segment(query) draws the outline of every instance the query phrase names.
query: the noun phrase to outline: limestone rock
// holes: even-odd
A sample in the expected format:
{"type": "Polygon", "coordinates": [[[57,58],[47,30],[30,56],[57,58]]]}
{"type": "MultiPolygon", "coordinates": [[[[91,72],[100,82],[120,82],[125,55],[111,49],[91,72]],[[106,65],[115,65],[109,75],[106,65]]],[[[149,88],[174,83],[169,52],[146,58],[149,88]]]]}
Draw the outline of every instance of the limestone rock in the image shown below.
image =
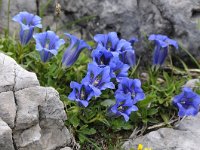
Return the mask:
{"type": "Polygon", "coordinates": [[[2,120],[3,120],[8,124],[10,128],[13,128],[14,127],[16,112],[16,106],[13,92],[11,91],[7,91],[9,92],[1,92],[0,95],[0,118],[2,118],[2,120]]]}
{"type": "Polygon", "coordinates": [[[12,131],[10,127],[0,118],[0,148],[3,150],[15,150],[14,147],[12,137],[12,131]]]}
{"type": "Polygon", "coordinates": [[[184,86],[184,87],[188,87],[193,88],[198,87],[200,83],[200,80],[198,79],[192,79],[188,80],[184,86]]]}
{"type": "Polygon", "coordinates": [[[57,150],[67,146],[71,146],[71,142],[76,145],[73,137],[69,132],[67,128],[64,123],[67,118],[64,108],[63,104],[60,100],[59,94],[54,88],[48,87],[43,87],[39,86],[39,82],[36,77],[35,73],[29,72],[25,70],[20,66],[11,58],[1,53],[0,54],[0,119],[0,149],[3,148],[3,150],[14,150],[14,148],[20,150],[57,150]]]}
{"type": "MultiPolygon", "coordinates": [[[[57,0],[61,5],[62,14],[58,17],[55,16],[55,1],[42,0],[38,0],[40,6],[37,7],[35,0],[30,0],[29,4],[26,1],[16,0],[11,3],[10,18],[11,18],[19,12],[25,10],[35,14],[39,9],[43,8],[43,23],[44,31],[48,26],[54,31],[58,29],[65,32],[70,29],[75,34],[87,39],[91,40],[92,36],[98,33],[107,33],[110,31],[117,31],[123,38],[128,39],[133,36],[139,38],[140,40],[136,46],[136,55],[142,57],[141,62],[148,62],[152,60],[149,59],[152,55],[150,50],[144,46],[144,34],[149,35],[153,33],[158,34],[165,34],[177,40],[191,53],[196,57],[200,58],[199,50],[200,46],[199,38],[200,36],[200,30],[198,26],[200,17],[200,0],[128,0],[124,1],[112,0],[98,0],[94,1],[88,0],[57,0]]],[[[6,28],[7,18],[7,7],[8,1],[2,1],[2,8],[0,12],[0,16],[2,19],[0,26],[6,28]]],[[[18,31],[15,28],[19,29],[15,22],[10,22],[10,30],[18,31]]],[[[183,59],[187,54],[177,50],[175,54],[179,54],[183,59]]]]}
{"type": "Polygon", "coordinates": [[[162,128],[155,131],[153,131],[143,136],[139,137],[135,139],[131,139],[127,141],[123,144],[123,149],[128,150],[131,148],[136,148],[138,144],[143,144],[145,148],[146,147],[150,147],[154,150],[186,150],[184,149],[191,150],[197,150],[200,146],[199,140],[200,134],[200,130],[199,126],[200,120],[200,113],[195,117],[189,117],[182,121],[177,128],[173,129],[174,128],[162,128]]]}

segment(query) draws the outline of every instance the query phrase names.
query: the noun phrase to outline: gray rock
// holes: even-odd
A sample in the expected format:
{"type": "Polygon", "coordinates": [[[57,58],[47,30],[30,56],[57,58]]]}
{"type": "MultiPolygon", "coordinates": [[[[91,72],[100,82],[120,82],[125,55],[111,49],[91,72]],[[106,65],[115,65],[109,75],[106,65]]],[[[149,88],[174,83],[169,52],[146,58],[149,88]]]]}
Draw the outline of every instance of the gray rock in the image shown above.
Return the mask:
{"type": "Polygon", "coordinates": [[[0,92],[12,91],[11,90],[13,89],[15,82],[15,66],[16,64],[14,60],[1,53],[0,54],[0,82],[1,80],[0,85],[0,92]]]}
{"type": "Polygon", "coordinates": [[[43,103],[44,103],[46,95],[46,89],[42,87],[32,87],[30,88],[26,88],[22,90],[15,92],[15,95],[18,107],[17,115],[16,120],[16,125],[15,130],[19,130],[26,129],[39,123],[39,106],[43,103]]]}
{"type": "Polygon", "coordinates": [[[39,124],[36,125],[31,127],[24,130],[19,131],[15,132],[14,136],[14,140],[18,149],[23,150],[42,150],[42,143],[40,143],[41,137],[41,129],[39,125],[39,124]]]}
{"type": "Polygon", "coordinates": [[[73,150],[69,147],[64,147],[66,148],[62,148],[59,150],[73,150]]]}
{"type": "Polygon", "coordinates": [[[128,150],[131,148],[136,148],[139,143],[140,145],[140,143],[144,145],[144,147],[149,147],[153,149],[154,150],[186,150],[184,149],[191,150],[197,150],[200,146],[200,142],[199,144],[198,140],[200,136],[200,130],[199,126],[200,120],[200,113],[195,117],[188,117],[180,123],[178,127],[174,129],[172,128],[163,128],[156,130],[158,131],[153,131],[143,136],[139,137],[135,139],[131,139],[127,141],[123,144],[123,149],[128,150]]]}
{"type": "Polygon", "coordinates": [[[10,127],[0,118],[0,149],[3,150],[15,150],[14,147],[12,137],[12,131],[10,127]]]}
{"type": "MultiPolygon", "coordinates": [[[[135,36],[139,38],[140,42],[136,46],[136,54],[143,57],[143,62],[150,59],[151,53],[148,48],[144,47],[144,42],[140,41],[144,39],[144,34],[160,33],[165,34],[177,40],[196,57],[200,57],[198,50],[200,49],[200,43],[199,41],[200,31],[197,26],[200,15],[200,0],[150,0],[128,0],[124,1],[114,0],[98,0],[94,1],[88,0],[58,0],[62,7],[62,11],[59,17],[55,17],[55,1],[41,0],[39,0],[40,7],[36,7],[36,2],[32,0],[28,3],[25,1],[17,0],[12,2],[10,13],[11,18],[19,12],[25,10],[35,14],[40,9],[43,13],[43,25],[45,30],[48,25],[53,30],[59,29],[66,32],[69,28],[74,32],[72,33],[87,39],[91,39],[94,34],[101,33],[106,33],[110,31],[115,31],[121,34],[123,38],[129,39],[130,37],[135,36]]],[[[0,12],[0,16],[2,19],[1,24],[4,28],[7,21],[7,5],[8,1],[2,1],[2,8],[0,12]]],[[[10,25],[10,29],[17,31],[15,23],[11,22],[10,25]]],[[[184,56],[183,52],[179,51],[177,54],[184,56]]]]}
{"type": "Polygon", "coordinates": [[[54,89],[50,87],[43,87],[39,86],[39,82],[35,74],[25,70],[20,66],[11,58],[1,53],[0,54],[0,119],[0,149],[4,150],[13,150],[15,145],[15,149],[24,150],[57,150],[67,146],[71,146],[72,142],[78,150],[78,147],[73,137],[69,132],[67,128],[64,123],[67,118],[64,108],[63,104],[60,100],[59,93],[54,89]]]}
{"type": "Polygon", "coordinates": [[[7,91],[9,92],[1,92],[0,95],[0,118],[2,118],[2,120],[3,120],[8,124],[10,128],[13,128],[14,127],[16,112],[16,107],[15,102],[14,95],[12,91],[7,91]]]}
{"type": "Polygon", "coordinates": [[[188,80],[184,86],[184,87],[188,87],[192,88],[199,87],[200,81],[199,79],[190,79],[192,80],[188,80]]]}
{"type": "Polygon", "coordinates": [[[14,90],[17,91],[24,88],[39,86],[39,81],[38,81],[35,73],[29,72],[25,70],[20,66],[17,65],[15,68],[16,77],[15,79],[15,83],[14,90]]]}

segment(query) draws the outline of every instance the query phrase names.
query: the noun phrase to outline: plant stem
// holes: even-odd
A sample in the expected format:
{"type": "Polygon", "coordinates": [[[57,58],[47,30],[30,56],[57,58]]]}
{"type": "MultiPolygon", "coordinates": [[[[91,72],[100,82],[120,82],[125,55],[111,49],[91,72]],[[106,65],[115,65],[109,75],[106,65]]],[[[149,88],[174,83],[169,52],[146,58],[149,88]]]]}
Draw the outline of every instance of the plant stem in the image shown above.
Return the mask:
{"type": "Polygon", "coordinates": [[[10,15],[10,0],[8,0],[8,6],[7,11],[8,9],[7,16],[7,32],[9,36],[9,29],[10,15]]]}

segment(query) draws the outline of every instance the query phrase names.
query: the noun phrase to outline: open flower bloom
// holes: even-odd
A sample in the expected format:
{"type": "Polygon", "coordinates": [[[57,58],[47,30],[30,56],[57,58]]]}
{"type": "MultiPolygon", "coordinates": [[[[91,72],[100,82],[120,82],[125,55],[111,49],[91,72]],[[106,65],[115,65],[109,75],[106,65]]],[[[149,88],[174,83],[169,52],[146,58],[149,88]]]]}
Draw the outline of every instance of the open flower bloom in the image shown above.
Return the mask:
{"type": "Polygon", "coordinates": [[[131,98],[134,104],[138,102],[139,101],[143,100],[145,97],[145,95],[141,87],[141,81],[138,79],[130,79],[127,77],[123,78],[122,77],[122,81],[121,79],[119,85],[118,83],[118,88],[115,93],[117,95],[121,95],[122,91],[125,95],[126,94],[130,93],[131,98]]]}
{"type": "Polygon", "coordinates": [[[187,87],[184,87],[182,90],[182,94],[181,92],[178,96],[177,94],[173,99],[173,102],[172,102],[179,110],[178,114],[180,117],[187,116],[193,116],[197,115],[197,114],[199,110],[200,99],[200,95],[199,95],[192,91],[193,90],[187,87]]]}
{"type": "Polygon", "coordinates": [[[87,75],[83,78],[81,83],[83,84],[87,84],[88,85],[93,89],[95,94],[99,96],[101,94],[101,90],[104,90],[108,88],[110,89],[114,89],[115,87],[113,83],[109,81],[111,80],[110,73],[110,67],[108,66],[102,68],[97,65],[93,63],[89,63],[91,64],[88,64],[88,70],[87,75]]]}
{"type": "Polygon", "coordinates": [[[116,47],[118,42],[119,42],[119,39],[116,32],[111,32],[107,34],[98,34],[94,36],[95,43],[96,41],[99,45],[100,44],[108,50],[111,51],[116,51],[116,47]]]}
{"type": "MultiPolygon", "coordinates": [[[[132,67],[133,66],[137,63],[134,62],[136,61],[135,54],[134,50],[132,46],[132,43],[136,42],[136,38],[133,38],[129,41],[128,41],[124,39],[119,39],[116,32],[111,32],[107,34],[98,34],[94,36],[94,39],[98,44],[96,49],[100,50],[102,50],[104,47],[104,51],[112,52],[118,53],[120,54],[120,58],[123,63],[127,64],[132,67]],[[101,48],[102,46],[103,48],[101,48]]],[[[96,55],[96,52],[95,53],[96,55]]]]}
{"type": "Polygon", "coordinates": [[[117,81],[120,81],[121,78],[129,76],[128,75],[128,71],[130,67],[129,65],[125,64],[121,61],[120,62],[119,56],[114,56],[111,60],[109,64],[111,72],[111,76],[112,78],[116,78],[117,81]]]}
{"type": "Polygon", "coordinates": [[[60,38],[52,31],[48,31],[46,32],[35,34],[33,36],[34,40],[35,38],[36,44],[36,50],[39,51],[41,59],[43,62],[47,62],[52,56],[57,55],[59,47],[65,43],[66,42],[62,39],[58,39],[60,38]]]}
{"type": "Polygon", "coordinates": [[[94,92],[93,93],[93,89],[88,85],[82,84],[80,84],[76,82],[72,81],[70,84],[70,86],[73,90],[69,95],[68,97],[70,100],[78,102],[79,105],[82,106],[87,107],[89,103],[89,100],[94,96],[96,96],[94,92]]]}
{"type": "Polygon", "coordinates": [[[110,108],[110,112],[117,116],[123,116],[125,121],[127,122],[129,119],[129,115],[130,117],[131,112],[135,111],[139,110],[138,109],[134,104],[131,98],[130,93],[126,94],[125,95],[122,91],[121,94],[119,94],[115,95],[116,100],[116,104],[114,105],[110,108]]]}
{"type": "Polygon", "coordinates": [[[93,62],[94,62],[98,65],[102,67],[108,66],[110,62],[113,57],[113,54],[102,46],[103,45],[98,44],[97,48],[94,50],[93,50],[92,54],[93,62]]]}
{"type": "Polygon", "coordinates": [[[74,64],[77,59],[78,59],[79,55],[82,51],[85,48],[90,49],[90,46],[84,41],[79,39],[75,36],[67,33],[64,34],[68,37],[69,37],[70,41],[70,45],[69,46],[66,50],[63,56],[62,61],[63,66],[69,67],[74,64]]]}
{"type": "Polygon", "coordinates": [[[39,16],[29,13],[25,11],[23,12],[21,12],[15,16],[14,16],[12,20],[17,22],[19,23],[21,28],[20,29],[20,41],[22,45],[26,45],[30,40],[32,37],[34,30],[35,27],[42,28],[41,19],[39,16]]]}
{"type": "Polygon", "coordinates": [[[149,40],[154,41],[155,41],[155,46],[153,56],[153,65],[159,65],[159,66],[163,64],[168,54],[168,50],[170,45],[174,46],[177,50],[178,49],[178,45],[176,41],[169,38],[167,36],[158,34],[158,35],[153,34],[149,36],[149,40]]]}

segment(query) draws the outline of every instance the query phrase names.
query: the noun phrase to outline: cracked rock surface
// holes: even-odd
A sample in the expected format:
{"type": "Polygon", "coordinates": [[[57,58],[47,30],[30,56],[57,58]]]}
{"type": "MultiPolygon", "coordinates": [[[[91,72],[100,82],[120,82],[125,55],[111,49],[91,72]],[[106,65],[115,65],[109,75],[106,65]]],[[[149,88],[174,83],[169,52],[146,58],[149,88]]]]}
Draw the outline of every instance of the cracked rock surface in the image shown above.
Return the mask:
{"type": "Polygon", "coordinates": [[[143,136],[139,137],[135,139],[130,139],[123,144],[123,146],[124,150],[130,150],[130,148],[136,148],[138,144],[143,144],[145,148],[146,147],[150,147],[154,150],[195,150],[199,149],[200,145],[199,139],[200,135],[200,130],[199,126],[200,122],[200,112],[197,116],[193,117],[188,117],[183,120],[179,125],[179,126],[173,129],[174,128],[162,128],[155,131],[153,131],[143,136]]]}
{"type": "Polygon", "coordinates": [[[64,110],[64,105],[60,100],[58,92],[54,89],[50,87],[41,87],[37,78],[35,74],[25,70],[20,66],[11,58],[7,56],[0,52],[0,149],[5,150],[51,150],[70,149],[71,143],[73,140],[73,138],[64,124],[64,122],[67,118],[66,114],[64,110]]]}
{"type": "MultiPolygon", "coordinates": [[[[165,34],[181,42],[184,47],[197,58],[200,58],[200,52],[199,54],[200,44],[199,39],[200,35],[200,31],[198,24],[200,17],[200,0],[128,0],[124,1],[118,0],[98,0],[94,1],[90,0],[58,0],[62,8],[62,12],[59,18],[55,18],[55,1],[41,0],[32,0],[28,3],[23,0],[14,0],[10,7],[10,19],[19,12],[25,10],[36,14],[40,8],[44,8],[48,1],[49,5],[45,9],[43,20],[43,25],[45,29],[49,25],[53,31],[55,30],[57,22],[58,27],[65,31],[70,30],[64,27],[72,25],[71,29],[76,31],[76,34],[91,41],[92,35],[99,33],[106,33],[110,31],[115,31],[121,34],[123,37],[128,39],[132,36],[136,36],[141,40],[144,34],[148,35],[154,33],[159,34],[157,33],[165,34]]],[[[151,51],[143,46],[143,43],[139,42],[136,46],[136,54],[142,57],[143,62],[148,62],[149,58],[151,55],[151,51]]],[[[0,17],[2,20],[0,23],[0,27],[6,27],[7,23],[7,9],[8,1],[4,0],[2,3],[0,11],[0,17]]],[[[10,25],[10,30],[17,31],[15,27],[20,28],[13,21],[10,25]]],[[[175,51],[181,56],[187,56],[180,51],[175,51]]]]}

